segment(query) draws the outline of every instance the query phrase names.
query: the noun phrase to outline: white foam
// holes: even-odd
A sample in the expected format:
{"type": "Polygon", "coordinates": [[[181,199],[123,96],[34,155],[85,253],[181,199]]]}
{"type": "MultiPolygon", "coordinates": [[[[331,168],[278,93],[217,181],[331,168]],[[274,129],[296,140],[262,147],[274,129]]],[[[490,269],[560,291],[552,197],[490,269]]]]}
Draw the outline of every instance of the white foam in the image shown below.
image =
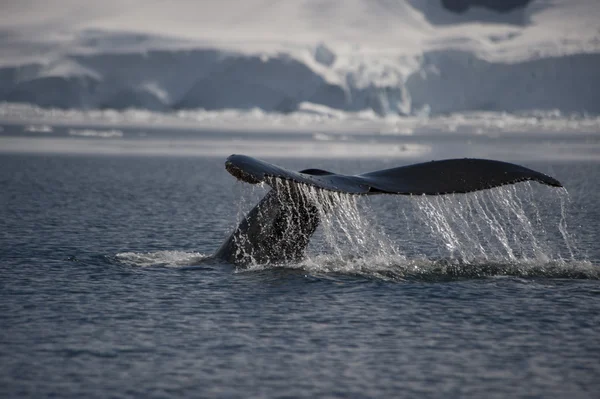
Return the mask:
{"type": "Polygon", "coordinates": [[[204,259],[208,258],[208,255],[195,252],[169,251],[158,251],[156,252],[126,252],[116,254],[116,257],[120,262],[134,266],[146,267],[151,266],[158,266],[177,267],[197,265],[199,263],[204,259]]]}

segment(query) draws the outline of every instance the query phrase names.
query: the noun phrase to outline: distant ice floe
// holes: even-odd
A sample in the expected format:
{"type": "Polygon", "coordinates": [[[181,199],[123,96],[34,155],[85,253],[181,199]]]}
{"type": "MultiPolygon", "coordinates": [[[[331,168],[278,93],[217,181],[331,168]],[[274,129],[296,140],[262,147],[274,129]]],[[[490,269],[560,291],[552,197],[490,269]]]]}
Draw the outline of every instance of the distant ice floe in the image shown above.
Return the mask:
{"type": "Polygon", "coordinates": [[[35,133],[52,133],[54,129],[49,125],[27,125],[22,129],[26,132],[35,133]]]}
{"type": "Polygon", "coordinates": [[[68,134],[72,136],[90,137],[107,138],[119,138],[123,137],[123,132],[119,130],[114,129],[106,130],[82,129],[69,129],[68,134]]]}
{"type": "Polygon", "coordinates": [[[53,124],[72,125],[105,126],[109,129],[70,129],[69,134],[73,136],[108,138],[123,138],[123,132],[112,126],[131,127],[179,128],[189,129],[270,132],[274,133],[297,132],[311,132],[315,141],[345,141],[355,134],[377,134],[387,136],[399,136],[425,134],[453,134],[497,136],[527,133],[538,135],[600,132],[600,116],[572,113],[564,113],[558,110],[543,110],[515,113],[485,111],[453,113],[441,115],[421,115],[409,116],[391,115],[381,117],[372,111],[351,112],[332,109],[321,104],[301,103],[296,111],[284,114],[266,112],[257,108],[246,110],[227,109],[210,111],[201,109],[160,112],[141,109],[113,110],[76,110],[48,109],[27,104],[0,103],[0,120],[9,123],[35,122],[40,126],[53,124]]]}
{"type": "Polygon", "coordinates": [[[330,135],[323,133],[315,132],[313,135],[314,140],[319,141],[332,141],[333,139],[334,138],[330,135]]]}

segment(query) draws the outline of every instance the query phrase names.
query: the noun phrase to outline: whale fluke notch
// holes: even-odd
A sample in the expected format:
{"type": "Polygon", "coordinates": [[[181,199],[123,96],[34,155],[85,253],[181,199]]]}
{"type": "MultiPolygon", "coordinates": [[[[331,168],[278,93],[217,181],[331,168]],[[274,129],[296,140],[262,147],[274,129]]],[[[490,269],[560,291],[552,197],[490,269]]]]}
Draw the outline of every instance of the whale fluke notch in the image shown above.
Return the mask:
{"type": "Polygon", "coordinates": [[[549,176],[521,166],[505,162],[481,159],[451,159],[421,163],[356,175],[342,175],[318,169],[308,169],[296,172],[244,155],[230,155],[225,165],[228,172],[238,179],[251,184],[266,183],[272,188],[267,194],[249,213],[214,255],[236,265],[245,265],[249,263],[278,263],[301,259],[312,235],[319,224],[319,213],[314,203],[294,183],[306,184],[324,190],[359,195],[390,194],[409,195],[439,195],[477,191],[525,181],[534,181],[554,187],[563,187],[559,181],[549,176]]]}
{"type": "Polygon", "coordinates": [[[563,187],[559,181],[551,177],[519,165],[500,161],[467,158],[432,161],[356,175],[343,175],[316,169],[309,169],[299,172],[291,171],[269,163],[244,155],[231,155],[226,162],[226,168],[232,175],[241,180],[253,184],[264,182],[272,186],[273,177],[314,186],[322,189],[353,194],[378,194],[421,195],[437,195],[472,192],[525,181],[534,181],[554,187],[563,187]]]}

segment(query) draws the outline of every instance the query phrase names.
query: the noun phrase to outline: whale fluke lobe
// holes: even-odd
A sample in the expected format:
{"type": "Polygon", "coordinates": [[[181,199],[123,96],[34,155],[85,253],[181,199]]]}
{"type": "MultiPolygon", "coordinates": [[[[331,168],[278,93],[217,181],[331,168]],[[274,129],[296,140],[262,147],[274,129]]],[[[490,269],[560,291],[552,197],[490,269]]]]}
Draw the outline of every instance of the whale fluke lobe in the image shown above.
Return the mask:
{"type": "Polygon", "coordinates": [[[342,175],[318,169],[308,169],[296,172],[244,155],[231,155],[226,161],[225,167],[230,174],[242,181],[252,184],[265,183],[271,186],[271,190],[249,213],[216,253],[216,256],[234,264],[241,265],[252,263],[277,263],[300,259],[319,222],[317,207],[298,185],[306,185],[322,190],[358,195],[392,194],[405,195],[438,195],[473,192],[525,181],[535,181],[549,186],[562,187],[559,181],[542,173],[512,163],[482,159],[452,159],[427,162],[355,175],[342,175]]]}
{"type": "Polygon", "coordinates": [[[231,155],[226,162],[226,168],[232,175],[240,180],[253,184],[264,182],[270,185],[275,178],[302,183],[326,190],[355,194],[379,194],[383,193],[405,195],[437,195],[472,192],[530,180],[556,187],[563,187],[559,181],[551,177],[519,165],[500,161],[481,159],[452,159],[427,162],[355,175],[343,175],[316,169],[308,169],[301,172],[291,171],[269,163],[244,155],[231,155]]]}

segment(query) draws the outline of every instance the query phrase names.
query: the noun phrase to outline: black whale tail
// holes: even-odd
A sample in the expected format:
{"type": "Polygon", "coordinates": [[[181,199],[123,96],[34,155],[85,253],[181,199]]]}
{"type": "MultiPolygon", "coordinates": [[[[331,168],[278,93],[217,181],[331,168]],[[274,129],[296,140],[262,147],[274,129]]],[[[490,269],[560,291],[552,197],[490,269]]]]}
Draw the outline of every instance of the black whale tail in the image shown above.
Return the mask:
{"type": "Polygon", "coordinates": [[[226,162],[226,168],[232,175],[240,180],[253,184],[264,182],[272,186],[275,179],[289,180],[332,191],[363,195],[383,193],[405,195],[437,195],[472,192],[530,180],[556,187],[563,187],[559,181],[542,173],[514,164],[499,161],[480,159],[452,159],[427,162],[372,172],[359,175],[343,175],[317,169],[309,169],[299,172],[291,171],[269,163],[244,155],[231,155],[226,162]]]}
{"type": "Polygon", "coordinates": [[[319,213],[313,199],[307,197],[305,192],[296,189],[293,184],[284,184],[271,190],[246,216],[226,241],[219,248],[215,256],[234,264],[240,265],[253,263],[258,264],[279,263],[302,259],[306,248],[319,223],[319,213]]]}
{"type": "Polygon", "coordinates": [[[287,184],[285,191],[279,188],[277,181],[287,181],[315,187],[324,190],[359,195],[388,194],[409,195],[439,195],[477,191],[525,181],[535,181],[549,186],[562,187],[559,181],[542,173],[514,164],[498,161],[479,159],[454,159],[427,162],[351,176],[338,174],[318,169],[307,169],[300,172],[291,171],[245,155],[231,155],[226,162],[227,171],[238,179],[251,184],[266,183],[273,188],[244,219],[216,253],[217,257],[238,265],[250,263],[278,263],[302,258],[305,249],[319,222],[317,207],[301,190],[293,189],[294,184],[287,184]]]}

